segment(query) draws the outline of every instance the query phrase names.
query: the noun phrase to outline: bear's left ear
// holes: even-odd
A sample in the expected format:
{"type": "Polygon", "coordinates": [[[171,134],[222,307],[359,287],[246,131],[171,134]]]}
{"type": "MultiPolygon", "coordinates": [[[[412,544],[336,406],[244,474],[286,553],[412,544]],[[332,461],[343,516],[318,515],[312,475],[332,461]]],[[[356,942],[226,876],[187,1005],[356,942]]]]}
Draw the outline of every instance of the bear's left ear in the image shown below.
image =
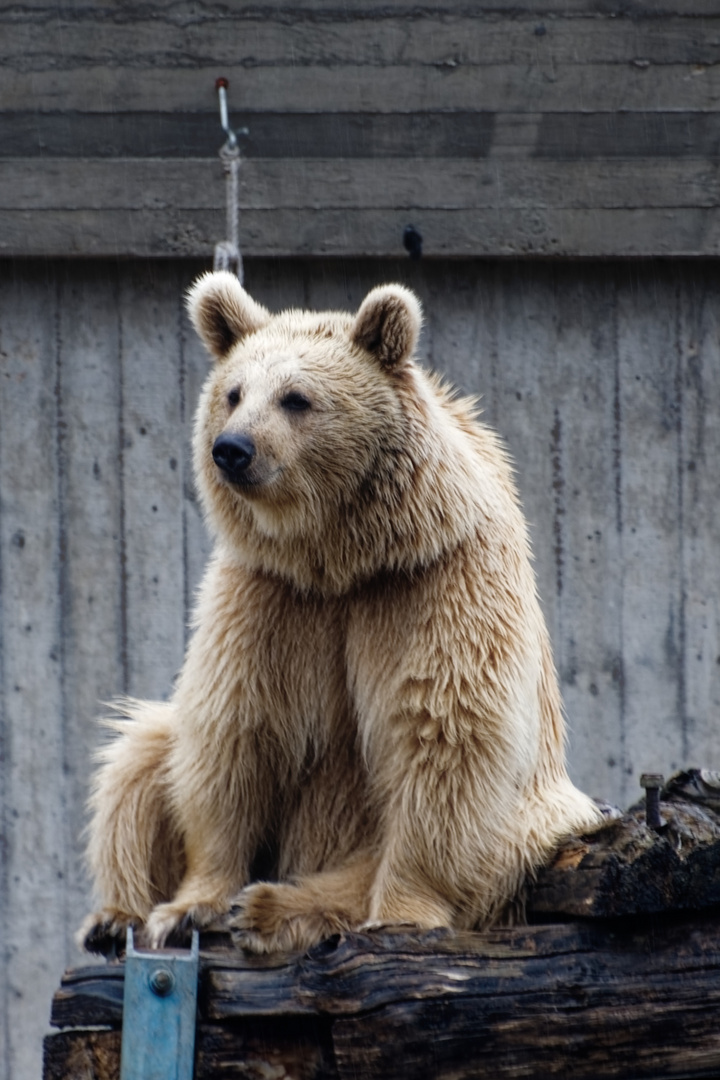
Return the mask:
{"type": "Polygon", "coordinates": [[[422,309],[419,301],[411,291],[399,284],[377,286],[367,295],[358,312],[352,330],[352,338],[355,343],[375,356],[384,368],[391,369],[410,357],[416,346],[422,322],[422,309]]]}
{"type": "Polygon", "coordinates": [[[186,301],[189,314],[194,327],[210,352],[216,359],[223,360],[238,341],[265,326],[271,319],[270,313],[246,293],[235,276],[228,271],[206,272],[188,290],[186,301]]]}

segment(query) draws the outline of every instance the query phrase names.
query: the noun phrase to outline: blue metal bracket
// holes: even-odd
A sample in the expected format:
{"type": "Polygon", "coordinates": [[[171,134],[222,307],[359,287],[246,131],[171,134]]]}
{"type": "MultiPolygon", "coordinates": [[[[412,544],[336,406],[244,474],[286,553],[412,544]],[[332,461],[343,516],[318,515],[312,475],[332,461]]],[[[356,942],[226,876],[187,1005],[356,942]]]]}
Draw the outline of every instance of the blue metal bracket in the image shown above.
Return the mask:
{"type": "Polygon", "coordinates": [[[135,950],[132,929],[128,928],[125,968],[121,1062],[121,1080],[192,1080],[193,1075],[199,957],[199,940],[197,931],[193,931],[191,950],[135,950]]]}

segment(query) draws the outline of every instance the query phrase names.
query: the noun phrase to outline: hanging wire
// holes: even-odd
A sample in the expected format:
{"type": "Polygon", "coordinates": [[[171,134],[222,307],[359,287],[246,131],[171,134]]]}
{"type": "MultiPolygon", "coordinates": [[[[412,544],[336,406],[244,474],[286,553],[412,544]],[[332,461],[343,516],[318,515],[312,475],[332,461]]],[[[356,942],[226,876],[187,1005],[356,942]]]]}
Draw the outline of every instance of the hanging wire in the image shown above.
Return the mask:
{"type": "MultiPolygon", "coordinates": [[[[216,80],[216,89],[218,93],[221,125],[227,136],[227,140],[219,152],[226,179],[226,240],[220,242],[215,246],[213,265],[215,270],[228,270],[235,274],[242,284],[244,276],[243,263],[239,247],[239,181],[240,153],[237,134],[229,125],[227,98],[228,81],[223,77],[216,80]]],[[[244,129],[240,133],[245,134],[248,132],[244,129]]]]}

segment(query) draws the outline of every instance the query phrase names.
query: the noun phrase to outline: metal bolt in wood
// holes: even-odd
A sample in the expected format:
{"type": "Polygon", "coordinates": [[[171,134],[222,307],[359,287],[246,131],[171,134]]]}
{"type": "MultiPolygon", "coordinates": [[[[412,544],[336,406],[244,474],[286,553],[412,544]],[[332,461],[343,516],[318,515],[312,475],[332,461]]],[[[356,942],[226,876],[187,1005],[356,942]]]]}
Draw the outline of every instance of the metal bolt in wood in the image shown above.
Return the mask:
{"type": "Polygon", "coordinates": [[[664,776],[660,774],[643,773],[640,777],[640,785],[645,789],[646,797],[646,822],[648,827],[657,831],[663,827],[664,823],[660,814],[660,792],[664,784],[664,776]]]}

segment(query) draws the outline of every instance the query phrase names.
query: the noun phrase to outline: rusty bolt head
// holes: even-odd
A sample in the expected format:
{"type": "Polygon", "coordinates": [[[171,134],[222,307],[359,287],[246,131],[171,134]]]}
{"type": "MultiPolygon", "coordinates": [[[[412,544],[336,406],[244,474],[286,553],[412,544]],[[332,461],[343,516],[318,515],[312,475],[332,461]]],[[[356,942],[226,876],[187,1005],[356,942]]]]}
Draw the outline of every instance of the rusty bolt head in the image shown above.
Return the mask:
{"type": "Polygon", "coordinates": [[[160,997],[166,997],[172,992],[175,981],[172,972],[165,968],[159,968],[152,973],[148,982],[153,993],[160,997]]]}

